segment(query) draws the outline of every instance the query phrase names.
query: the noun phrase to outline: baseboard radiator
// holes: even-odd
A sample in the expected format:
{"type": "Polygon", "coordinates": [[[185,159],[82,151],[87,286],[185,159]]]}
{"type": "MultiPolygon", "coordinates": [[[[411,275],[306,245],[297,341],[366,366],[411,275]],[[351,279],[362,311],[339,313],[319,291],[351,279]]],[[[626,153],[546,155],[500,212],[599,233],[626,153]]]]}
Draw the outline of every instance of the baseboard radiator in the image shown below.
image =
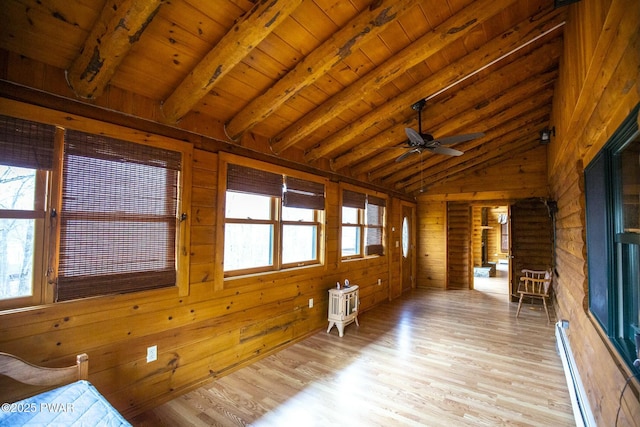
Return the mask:
{"type": "Polygon", "coordinates": [[[586,392],[583,386],[573,355],[566,332],[566,330],[569,326],[569,322],[565,320],[560,320],[555,324],[556,345],[561,358],[570,395],[575,419],[577,427],[597,427],[595,423],[586,392]]]}

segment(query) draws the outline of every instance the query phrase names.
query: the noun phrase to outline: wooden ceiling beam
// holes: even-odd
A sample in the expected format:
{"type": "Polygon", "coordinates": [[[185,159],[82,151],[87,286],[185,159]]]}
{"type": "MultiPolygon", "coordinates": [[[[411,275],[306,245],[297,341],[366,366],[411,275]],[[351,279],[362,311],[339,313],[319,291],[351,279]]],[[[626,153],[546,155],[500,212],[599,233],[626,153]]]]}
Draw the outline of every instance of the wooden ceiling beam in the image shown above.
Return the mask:
{"type": "MultiPolygon", "coordinates": [[[[453,42],[466,36],[478,26],[503,10],[506,5],[501,5],[493,0],[483,0],[474,2],[427,33],[343,90],[290,126],[273,139],[272,148],[275,153],[280,153],[285,149],[296,144],[318,129],[326,123],[363,99],[368,97],[385,84],[394,80],[416,65],[422,62],[453,42]]],[[[332,139],[331,143],[324,142],[317,148],[309,152],[304,158],[308,161],[313,161],[331,152],[334,147],[340,144],[343,139],[332,139]]],[[[416,102],[418,98],[410,102],[416,102]]],[[[406,103],[405,108],[410,105],[406,103]]]]}
{"type": "Polygon", "coordinates": [[[105,5],[97,21],[93,27],[84,45],[80,54],[73,62],[66,72],[67,83],[78,97],[89,99],[96,99],[101,95],[115,73],[117,68],[152,20],[165,0],[108,0],[105,5]]]}
{"type": "MultiPolygon", "coordinates": [[[[476,122],[482,117],[486,119],[496,112],[504,109],[504,105],[513,105],[531,93],[532,89],[539,89],[555,79],[556,72],[543,72],[547,69],[554,66],[561,52],[562,43],[556,38],[554,41],[535,51],[514,61],[491,73],[480,81],[459,91],[447,101],[436,104],[427,110],[430,118],[429,131],[436,136],[449,135],[462,130],[464,134],[474,130],[469,128],[469,124],[476,122]],[[454,118],[448,118],[447,111],[467,107],[467,112],[454,118]],[[487,104],[480,108],[470,108],[475,104],[487,104]],[[487,99],[487,93],[496,93],[493,97],[487,99]],[[443,124],[438,127],[438,122],[443,124]]],[[[357,174],[366,173],[386,163],[392,163],[397,156],[392,152],[386,152],[369,159],[350,169],[357,174]]],[[[391,128],[398,137],[397,144],[406,139],[403,123],[391,128]]],[[[391,174],[407,167],[406,163],[391,166],[391,174]]],[[[377,178],[382,177],[378,169],[373,175],[377,178]]],[[[481,124],[486,130],[486,123],[481,124]]]]}
{"type": "MultiPolygon", "coordinates": [[[[485,129],[489,129],[488,123],[505,110],[511,110],[516,116],[529,110],[531,105],[537,102],[534,95],[539,94],[546,90],[551,91],[557,75],[557,69],[532,78],[520,85],[498,94],[480,108],[466,112],[445,124],[445,128],[450,126],[450,130],[469,129],[475,126],[480,126],[485,129]]],[[[383,153],[350,168],[353,174],[368,174],[370,180],[374,181],[399,172],[413,164],[410,159],[396,164],[397,153],[383,153]],[[380,169],[385,164],[386,168],[380,169]]],[[[440,156],[433,156],[432,162],[437,162],[440,156]]],[[[547,99],[545,95],[541,99],[547,99]]],[[[498,122],[493,121],[494,125],[498,122]]]]}
{"type": "Polygon", "coordinates": [[[415,0],[379,0],[375,2],[303,59],[291,70],[263,94],[255,98],[226,124],[226,131],[231,139],[238,140],[242,134],[270,116],[288,100],[301,90],[315,82],[343,60],[367,41],[377,36],[392,23],[415,5],[415,0]]]}
{"type": "MultiPolygon", "coordinates": [[[[483,107],[481,113],[477,113],[472,110],[468,110],[464,113],[446,122],[440,131],[446,130],[445,134],[466,133],[469,125],[475,131],[480,123],[484,129],[485,133],[497,126],[534,108],[538,108],[545,102],[551,103],[551,87],[557,77],[557,69],[546,72],[542,72],[524,83],[518,82],[521,86],[510,86],[491,100],[489,105],[483,107]],[[525,85],[531,92],[522,91],[518,90],[525,85]],[[539,94],[535,94],[535,90],[539,90],[539,94]],[[549,97],[543,96],[547,93],[549,97]],[[500,121],[495,120],[500,117],[500,121]]],[[[389,176],[393,174],[398,182],[410,175],[412,166],[421,169],[416,158],[409,158],[391,168],[389,176]]],[[[463,152],[479,144],[487,141],[487,136],[483,138],[456,144],[455,148],[463,152]]],[[[443,156],[428,156],[435,164],[439,163],[443,156]]],[[[369,176],[374,179],[383,178],[381,172],[377,171],[369,176]]],[[[391,153],[390,163],[394,162],[398,154],[391,153]]],[[[431,166],[422,164],[422,168],[431,166]]]]}
{"type": "MultiPolygon", "coordinates": [[[[395,98],[366,114],[323,141],[322,146],[335,146],[344,150],[344,146],[353,149],[336,157],[331,165],[334,170],[339,170],[368,156],[376,149],[388,147],[388,145],[375,146],[371,140],[363,145],[361,136],[366,129],[372,126],[379,126],[385,123],[380,117],[390,118],[400,114],[404,111],[408,111],[408,107],[415,101],[415,93],[431,94],[464,78],[479,69],[507,54],[522,45],[531,41],[562,24],[565,15],[555,10],[538,20],[534,21],[528,19],[515,26],[454,63],[440,70],[418,84],[409,91],[404,92],[395,98]]],[[[316,158],[323,148],[319,148],[310,151],[305,159],[310,160],[316,158]],[[317,149],[315,155],[310,153],[317,149]]],[[[331,155],[333,150],[325,154],[331,155]]],[[[389,119],[386,123],[392,124],[389,119]]]]}
{"type": "Polygon", "coordinates": [[[215,46],[195,67],[178,86],[162,105],[165,123],[175,124],[185,115],[215,87],[219,84],[224,76],[237,65],[281,23],[299,6],[302,0],[263,0],[256,3],[254,7],[243,16],[215,46]]]}

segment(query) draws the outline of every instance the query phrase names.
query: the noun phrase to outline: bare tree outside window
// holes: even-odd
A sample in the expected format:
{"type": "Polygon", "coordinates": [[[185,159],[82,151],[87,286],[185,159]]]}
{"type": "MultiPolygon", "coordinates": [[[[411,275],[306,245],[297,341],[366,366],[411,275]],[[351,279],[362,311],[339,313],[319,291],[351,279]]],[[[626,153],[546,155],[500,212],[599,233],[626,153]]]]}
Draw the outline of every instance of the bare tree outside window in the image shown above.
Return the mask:
{"type": "Polygon", "coordinates": [[[32,169],[0,165],[0,299],[13,298],[32,295],[34,234],[35,220],[28,218],[22,218],[18,211],[34,211],[36,170],[32,169]]]}

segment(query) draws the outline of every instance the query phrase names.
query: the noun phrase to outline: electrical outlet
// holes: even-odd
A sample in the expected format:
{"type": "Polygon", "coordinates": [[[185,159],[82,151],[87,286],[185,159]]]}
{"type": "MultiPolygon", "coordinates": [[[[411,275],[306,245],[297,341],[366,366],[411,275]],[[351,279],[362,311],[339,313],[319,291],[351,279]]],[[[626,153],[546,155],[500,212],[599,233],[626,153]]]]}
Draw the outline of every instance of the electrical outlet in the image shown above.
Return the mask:
{"type": "Polygon", "coordinates": [[[149,363],[157,360],[157,345],[155,345],[147,348],[147,363],[149,363]]]}
{"type": "Polygon", "coordinates": [[[310,298],[309,301],[309,308],[313,308],[313,304],[314,304],[313,298],[310,298]]]}

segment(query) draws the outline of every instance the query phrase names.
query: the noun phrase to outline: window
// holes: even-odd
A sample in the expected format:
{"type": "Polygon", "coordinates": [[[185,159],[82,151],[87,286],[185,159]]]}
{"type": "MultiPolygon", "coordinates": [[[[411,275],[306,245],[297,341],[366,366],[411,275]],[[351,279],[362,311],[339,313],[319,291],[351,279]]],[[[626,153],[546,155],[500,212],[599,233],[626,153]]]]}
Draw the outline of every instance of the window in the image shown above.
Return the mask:
{"type": "Polygon", "coordinates": [[[226,179],[223,270],[226,276],[235,276],[253,273],[272,271],[321,263],[321,227],[325,201],[324,194],[324,184],[318,182],[228,162],[226,179]]]}
{"type": "Polygon", "coordinates": [[[178,218],[179,176],[181,169],[181,153],[151,146],[68,130],[65,139],[63,170],[62,203],[59,216],[60,230],[60,260],[58,272],[57,301],[97,295],[128,292],[172,286],[176,286],[176,243],[178,218]]]}
{"type": "Polygon", "coordinates": [[[173,286],[178,284],[178,271],[186,271],[180,266],[189,259],[186,255],[177,256],[180,239],[181,202],[188,200],[188,194],[182,194],[183,159],[191,146],[175,142],[176,149],[160,148],[164,145],[174,147],[173,143],[158,142],[156,146],[135,143],[8,117],[0,117],[0,307],[14,307],[173,286]]]}
{"type": "Polygon", "coordinates": [[[384,246],[383,241],[384,231],[385,199],[374,196],[344,189],[342,201],[342,233],[341,250],[342,258],[347,259],[373,255],[384,255],[384,246]]]}
{"type": "Polygon", "coordinates": [[[640,331],[640,135],[636,119],[639,107],[631,115],[585,170],[587,237],[589,284],[589,308],[630,367],[637,356],[634,339],[640,331]]]}
{"type": "Polygon", "coordinates": [[[43,248],[45,244],[45,220],[47,184],[53,164],[53,152],[55,131],[54,127],[33,122],[4,116],[0,116],[0,200],[0,296],[1,306],[12,305],[21,305],[40,302],[41,290],[45,281],[45,273],[43,269],[43,248]]]}

